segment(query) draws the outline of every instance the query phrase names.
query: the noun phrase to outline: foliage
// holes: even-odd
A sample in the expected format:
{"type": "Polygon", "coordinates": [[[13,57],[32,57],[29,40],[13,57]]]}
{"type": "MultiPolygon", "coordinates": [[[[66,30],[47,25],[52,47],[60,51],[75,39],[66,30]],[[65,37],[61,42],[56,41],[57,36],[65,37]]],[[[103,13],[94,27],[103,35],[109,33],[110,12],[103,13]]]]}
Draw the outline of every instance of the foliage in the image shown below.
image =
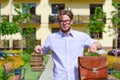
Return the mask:
{"type": "Polygon", "coordinates": [[[88,53],[88,56],[99,56],[99,54],[97,53],[92,52],[88,53]]]}
{"type": "Polygon", "coordinates": [[[27,46],[25,50],[26,50],[28,54],[31,54],[32,53],[35,46],[36,46],[36,41],[35,36],[34,32],[35,34],[35,29],[32,27],[28,27],[30,28],[27,28],[24,30],[23,35],[26,39],[26,41],[27,45],[25,46],[27,46]],[[31,37],[32,36],[34,37],[31,37]]]}
{"type": "Polygon", "coordinates": [[[5,54],[4,58],[0,60],[0,67],[4,65],[3,64],[7,63],[8,62],[13,62],[15,68],[17,68],[23,66],[25,64],[23,59],[22,58],[20,54],[21,54],[21,50],[7,50],[4,52],[5,54]],[[11,56],[8,54],[13,54],[11,56]]]}
{"type": "Polygon", "coordinates": [[[98,33],[105,31],[104,30],[104,23],[103,19],[104,21],[106,17],[106,13],[102,11],[104,10],[100,7],[96,7],[95,12],[94,16],[93,14],[93,18],[94,19],[90,20],[90,22],[88,26],[89,32],[98,33]]]}
{"type": "Polygon", "coordinates": [[[18,55],[22,53],[22,51],[20,50],[6,50],[5,53],[7,54],[11,53],[16,54],[18,55]]]}
{"type": "Polygon", "coordinates": [[[1,60],[0,61],[0,67],[2,67],[5,63],[10,62],[14,63],[13,64],[13,67],[16,68],[18,68],[24,66],[25,62],[24,64],[24,60],[22,60],[21,56],[7,56],[7,57],[1,60]]]}
{"type": "Polygon", "coordinates": [[[22,31],[20,30],[22,30],[20,26],[21,24],[22,23],[26,21],[27,22],[30,20],[31,16],[29,12],[30,7],[25,5],[25,4],[20,5],[16,4],[14,5],[15,9],[14,9],[16,13],[17,13],[19,14],[15,16],[14,15],[12,20],[10,23],[8,19],[3,16],[0,16],[0,17],[2,20],[3,21],[0,25],[0,34],[2,34],[2,36],[10,35],[14,34],[18,32],[22,33],[22,31]],[[25,7],[27,11],[23,13],[19,10],[22,8],[24,8],[25,7]]]}
{"type": "Polygon", "coordinates": [[[113,70],[112,75],[119,79],[120,79],[120,72],[115,70],[113,70]]]}
{"type": "Polygon", "coordinates": [[[26,37],[31,37],[32,33],[36,32],[35,31],[33,27],[31,25],[29,28],[25,28],[27,29],[23,32],[23,36],[26,37]]]}
{"type": "Polygon", "coordinates": [[[18,68],[24,66],[25,63],[24,62],[22,58],[20,57],[22,56],[11,56],[6,58],[6,62],[13,62],[13,66],[14,68],[18,68]]]}
{"type": "Polygon", "coordinates": [[[22,57],[22,58],[25,62],[25,64],[30,62],[31,58],[31,55],[29,54],[25,51],[24,50],[22,57]]]}
{"type": "Polygon", "coordinates": [[[19,23],[19,25],[24,22],[29,22],[31,17],[32,17],[30,13],[29,12],[29,11],[31,7],[24,4],[20,5],[16,4],[14,4],[15,9],[14,9],[17,14],[17,15],[13,17],[13,22],[18,23],[19,23]],[[25,7],[26,9],[25,8],[26,12],[22,13],[20,10],[20,9],[24,9],[25,7]]]}
{"type": "Polygon", "coordinates": [[[4,80],[4,75],[3,74],[4,70],[3,67],[0,67],[0,80],[4,80]]]}
{"type": "Polygon", "coordinates": [[[114,2],[113,0],[112,5],[115,9],[115,10],[111,12],[112,18],[109,18],[111,21],[113,25],[112,27],[110,26],[107,28],[112,29],[110,28],[114,29],[114,33],[110,34],[113,35],[115,35],[115,42],[114,42],[116,50],[118,47],[117,41],[118,35],[118,28],[120,28],[120,17],[119,13],[120,15],[120,10],[117,9],[120,9],[120,3],[118,2],[114,2]]]}
{"type": "MultiPolygon", "coordinates": [[[[107,55],[106,55],[108,62],[108,67],[112,68],[113,63],[116,61],[116,57],[115,56],[107,55]]],[[[119,64],[120,62],[120,57],[117,58],[118,62],[119,64]]]]}
{"type": "Polygon", "coordinates": [[[14,34],[21,31],[20,30],[20,29],[18,24],[13,22],[9,22],[6,17],[5,19],[5,16],[0,16],[1,17],[3,22],[0,24],[0,34],[2,34],[2,36],[7,35],[11,34],[10,35],[14,34]]]}
{"type": "Polygon", "coordinates": [[[0,67],[4,66],[2,65],[6,63],[5,59],[1,59],[0,62],[0,67]]]}
{"type": "MultiPolygon", "coordinates": [[[[29,12],[29,11],[31,8],[32,7],[25,5],[27,4],[22,4],[21,6],[17,4],[13,5],[15,6],[15,10],[14,8],[15,12],[17,12],[17,15],[13,17],[13,21],[20,24],[30,22],[30,20],[32,17],[32,16],[29,12]],[[26,11],[22,13],[20,10],[22,8],[24,10],[26,11]]],[[[32,34],[36,32],[35,31],[33,27],[34,26],[29,25],[29,27],[22,30],[25,30],[21,32],[22,36],[26,38],[26,45],[27,43],[25,51],[26,49],[27,53],[27,54],[31,54],[33,52],[33,48],[34,48],[36,44],[35,41],[36,43],[35,37],[36,36],[32,34]],[[32,36],[34,37],[31,37],[32,36]]]]}

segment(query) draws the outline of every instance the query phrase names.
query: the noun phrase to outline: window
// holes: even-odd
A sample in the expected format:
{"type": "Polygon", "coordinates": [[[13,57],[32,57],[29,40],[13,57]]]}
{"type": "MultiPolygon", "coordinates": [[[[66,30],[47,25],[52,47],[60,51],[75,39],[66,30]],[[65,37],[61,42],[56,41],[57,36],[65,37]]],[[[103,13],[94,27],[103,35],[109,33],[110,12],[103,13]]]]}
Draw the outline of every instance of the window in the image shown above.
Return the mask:
{"type": "Polygon", "coordinates": [[[24,13],[27,12],[27,7],[31,7],[29,12],[34,15],[35,15],[35,11],[36,5],[35,3],[26,3],[24,7],[23,8],[22,12],[24,13]]]}
{"type": "Polygon", "coordinates": [[[13,40],[13,48],[17,49],[15,48],[20,48],[20,43],[19,45],[20,41],[21,40],[13,40]]]}
{"type": "Polygon", "coordinates": [[[90,19],[92,19],[95,12],[95,8],[98,7],[102,7],[102,4],[90,4],[90,19]]]}
{"type": "Polygon", "coordinates": [[[102,38],[103,36],[102,32],[101,32],[97,34],[90,32],[90,34],[91,38],[98,39],[98,38],[102,38]]]}
{"type": "Polygon", "coordinates": [[[60,31],[59,30],[59,28],[52,28],[52,33],[60,31]]]}
{"type": "Polygon", "coordinates": [[[36,8],[36,4],[34,3],[26,3],[23,8],[22,11],[24,13],[29,12],[31,15],[32,16],[28,19],[30,19],[30,23],[40,23],[41,21],[40,15],[36,15],[36,10],[35,12],[36,8]],[[30,8],[28,12],[27,9],[27,8],[30,8]]]}
{"type": "Polygon", "coordinates": [[[52,4],[52,14],[59,14],[57,13],[65,8],[65,4],[52,4]]]}

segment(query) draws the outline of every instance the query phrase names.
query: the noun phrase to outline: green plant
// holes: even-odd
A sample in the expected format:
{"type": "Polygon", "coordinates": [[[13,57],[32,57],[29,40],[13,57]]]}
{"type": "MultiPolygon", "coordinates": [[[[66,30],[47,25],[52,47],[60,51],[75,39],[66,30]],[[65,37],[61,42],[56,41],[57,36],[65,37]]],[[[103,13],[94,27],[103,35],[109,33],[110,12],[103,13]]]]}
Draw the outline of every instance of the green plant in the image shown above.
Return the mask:
{"type": "Polygon", "coordinates": [[[112,75],[119,79],[120,79],[120,72],[115,70],[113,70],[112,73],[112,75]]]}
{"type": "Polygon", "coordinates": [[[97,53],[92,52],[88,53],[88,56],[99,56],[99,54],[97,53]]]}
{"type": "Polygon", "coordinates": [[[29,54],[31,54],[32,53],[34,48],[36,45],[36,41],[35,37],[30,37],[32,36],[36,36],[34,35],[35,31],[33,27],[29,27],[28,29],[27,27],[23,33],[23,35],[26,39],[26,43],[27,43],[25,51],[29,54]]]}
{"type": "Polygon", "coordinates": [[[24,63],[29,63],[31,59],[31,54],[29,54],[25,51],[24,50],[22,57],[22,59],[26,62],[24,63]]]}
{"type": "Polygon", "coordinates": [[[24,22],[30,22],[30,18],[33,16],[29,13],[29,11],[31,8],[32,7],[25,5],[27,4],[18,5],[20,4],[14,4],[15,9],[14,7],[14,9],[17,14],[17,15],[13,17],[13,20],[14,22],[19,24],[19,25],[24,22]],[[27,11],[25,12],[21,12],[20,8],[21,9],[25,9],[27,11]]]}
{"type": "MultiPolygon", "coordinates": [[[[31,8],[32,7],[25,4],[20,5],[16,4],[14,5],[15,7],[15,9],[14,9],[16,13],[17,11],[17,15],[13,17],[13,21],[17,23],[19,23],[19,25],[23,23],[24,22],[25,23],[29,23],[31,18],[32,18],[32,14],[29,13],[31,12],[29,12],[31,8]],[[25,10],[26,11],[22,13],[20,10],[21,9],[25,10]]],[[[26,49],[27,53],[27,54],[31,54],[33,52],[33,48],[34,48],[36,43],[34,42],[36,42],[35,39],[35,35],[32,34],[36,32],[35,31],[33,27],[34,26],[29,25],[29,27],[27,28],[23,28],[24,31],[21,31],[21,33],[22,37],[26,39],[26,43],[27,43],[25,51],[26,49]],[[32,36],[34,37],[31,37],[32,36]]],[[[21,48],[23,48],[23,45],[21,45],[21,48]]]]}
{"type": "MultiPolygon", "coordinates": [[[[5,36],[5,44],[6,42],[6,35],[10,35],[14,34],[21,31],[20,30],[20,29],[18,24],[13,22],[9,22],[6,18],[3,17],[5,16],[1,16],[1,17],[3,21],[0,25],[0,34],[3,36],[5,36]]],[[[6,43],[5,46],[6,48],[6,43]]]]}
{"type": "Polygon", "coordinates": [[[3,21],[0,26],[0,31],[2,35],[2,36],[6,35],[10,35],[9,34],[11,35],[14,34],[18,32],[20,32],[20,28],[19,27],[16,23],[12,22],[8,22],[7,20],[3,20],[3,21]]]}
{"type": "MultiPolygon", "coordinates": [[[[104,10],[100,7],[96,7],[95,12],[94,16],[93,14],[93,19],[89,21],[91,22],[89,23],[88,28],[89,32],[91,32],[95,34],[95,35],[101,32],[105,32],[104,29],[104,21],[106,17],[106,13],[102,11],[104,10]]],[[[99,39],[99,34],[98,37],[99,39]]]]}
{"type": "Polygon", "coordinates": [[[6,54],[13,53],[15,55],[21,55],[22,51],[20,50],[6,50],[5,52],[6,54]]]}
{"type": "Polygon", "coordinates": [[[4,71],[3,67],[0,67],[0,80],[4,80],[4,73],[3,75],[4,71]]]}
{"type": "MultiPolygon", "coordinates": [[[[30,13],[29,12],[29,11],[31,7],[28,6],[24,4],[20,5],[16,4],[14,4],[14,8],[15,6],[14,11],[18,14],[15,16],[13,16],[13,18],[11,22],[9,22],[9,21],[6,17],[2,16],[0,16],[0,17],[2,20],[3,21],[0,25],[0,33],[3,37],[4,35],[5,37],[6,38],[6,34],[7,35],[11,35],[14,34],[18,32],[22,33],[21,24],[24,22],[29,22],[31,17],[32,17],[30,13]],[[20,9],[23,9],[25,7],[27,11],[23,13],[22,13],[20,9]]],[[[5,38],[5,40],[6,42],[6,39],[5,38]]]]}
{"type": "Polygon", "coordinates": [[[114,2],[113,0],[112,5],[115,9],[115,10],[111,12],[112,18],[109,18],[111,21],[113,25],[108,27],[110,28],[109,29],[111,29],[111,28],[114,29],[114,33],[111,35],[115,35],[115,43],[114,41],[115,45],[115,49],[117,49],[118,45],[117,46],[118,33],[118,28],[120,28],[120,18],[119,13],[120,15],[120,10],[118,10],[120,7],[120,3],[118,2],[114,2]]]}
{"type": "Polygon", "coordinates": [[[118,11],[118,8],[120,8],[120,3],[118,2],[114,2],[113,0],[112,5],[115,9],[116,10],[111,12],[112,17],[111,20],[114,26],[120,27],[120,20],[119,13],[120,11],[118,11]]]}

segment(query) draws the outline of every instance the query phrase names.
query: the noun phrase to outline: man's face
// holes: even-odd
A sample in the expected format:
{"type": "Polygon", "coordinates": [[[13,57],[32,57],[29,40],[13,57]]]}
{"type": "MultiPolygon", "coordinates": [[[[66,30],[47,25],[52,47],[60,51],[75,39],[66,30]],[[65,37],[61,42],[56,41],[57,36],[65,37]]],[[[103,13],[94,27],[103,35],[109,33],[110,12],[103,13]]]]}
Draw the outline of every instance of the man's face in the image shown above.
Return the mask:
{"type": "Polygon", "coordinates": [[[64,15],[63,15],[60,22],[60,28],[62,32],[67,33],[70,31],[71,27],[71,24],[74,22],[68,17],[70,16],[64,15]]]}

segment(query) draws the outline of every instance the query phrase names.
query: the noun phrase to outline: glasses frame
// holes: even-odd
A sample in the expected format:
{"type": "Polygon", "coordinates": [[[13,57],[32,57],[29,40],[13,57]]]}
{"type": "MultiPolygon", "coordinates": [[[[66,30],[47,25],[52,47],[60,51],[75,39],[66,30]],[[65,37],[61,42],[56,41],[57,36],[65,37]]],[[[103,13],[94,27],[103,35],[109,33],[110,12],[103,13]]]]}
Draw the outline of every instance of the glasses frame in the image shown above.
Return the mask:
{"type": "Polygon", "coordinates": [[[71,22],[71,20],[61,20],[60,22],[61,24],[65,23],[70,24],[71,22]]]}

